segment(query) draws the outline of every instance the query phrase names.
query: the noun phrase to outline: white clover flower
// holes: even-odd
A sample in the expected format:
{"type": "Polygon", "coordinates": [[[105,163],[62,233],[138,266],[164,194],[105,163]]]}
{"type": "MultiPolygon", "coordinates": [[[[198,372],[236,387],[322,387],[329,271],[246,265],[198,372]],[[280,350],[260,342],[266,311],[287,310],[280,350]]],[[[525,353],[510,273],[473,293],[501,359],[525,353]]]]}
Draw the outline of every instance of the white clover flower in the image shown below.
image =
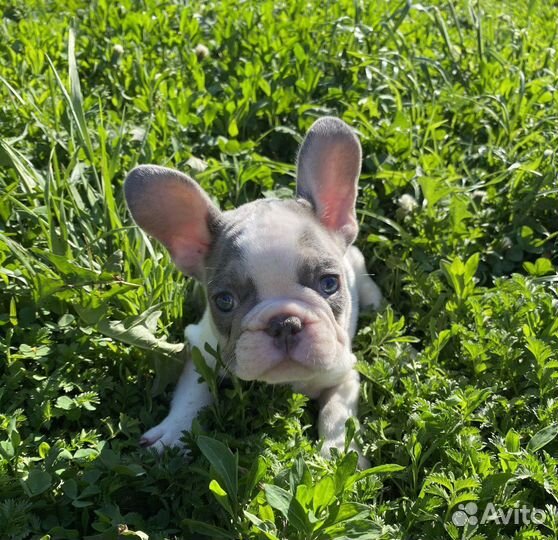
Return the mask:
{"type": "Polygon", "coordinates": [[[198,60],[200,61],[208,57],[210,53],[208,48],[204,45],[203,44],[199,44],[194,48],[194,52],[196,55],[198,60]]]}
{"type": "Polygon", "coordinates": [[[402,211],[406,214],[410,214],[418,208],[419,204],[413,196],[409,194],[404,194],[397,200],[398,204],[402,211]]]}

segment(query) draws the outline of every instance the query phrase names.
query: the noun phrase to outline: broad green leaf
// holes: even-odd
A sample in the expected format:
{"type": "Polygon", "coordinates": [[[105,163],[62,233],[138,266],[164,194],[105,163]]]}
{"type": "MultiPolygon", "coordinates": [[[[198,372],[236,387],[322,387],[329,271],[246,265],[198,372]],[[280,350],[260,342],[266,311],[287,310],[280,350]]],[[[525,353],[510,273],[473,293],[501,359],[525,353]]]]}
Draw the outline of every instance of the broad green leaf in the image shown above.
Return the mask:
{"type": "Polygon", "coordinates": [[[140,315],[123,321],[103,319],[97,323],[96,328],[104,335],[131,345],[150,350],[155,350],[163,354],[170,355],[175,355],[182,351],[184,347],[183,343],[176,344],[168,343],[164,338],[158,338],[154,335],[154,331],[157,321],[160,317],[162,312],[155,308],[150,308],[140,315]]]}
{"type": "Polygon", "coordinates": [[[24,486],[29,496],[33,497],[39,495],[44,492],[51,487],[52,481],[52,477],[48,472],[38,469],[32,469],[29,473],[27,479],[23,481],[24,486]]]}
{"type": "Polygon", "coordinates": [[[233,506],[236,506],[238,490],[238,455],[232,453],[230,449],[221,442],[206,436],[199,436],[197,439],[198,446],[215,471],[218,479],[233,502],[233,506]]]}
{"type": "Polygon", "coordinates": [[[355,502],[342,502],[330,515],[321,528],[326,528],[332,525],[352,521],[363,519],[370,515],[371,509],[367,506],[363,504],[355,502]]]}
{"type": "Polygon", "coordinates": [[[520,447],[520,441],[521,437],[514,429],[510,429],[507,434],[505,440],[505,444],[507,452],[515,453],[519,451],[520,447]]]}
{"type": "Polygon", "coordinates": [[[263,521],[255,515],[245,510],[244,514],[257,528],[259,530],[270,540],[281,540],[275,533],[276,529],[273,523],[267,521],[263,521]]]}
{"type": "Polygon", "coordinates": [[[304,460],[300,455],[295,461],[289,472],[289,482],[291,493],[295,491],[298,485],[303,484],[307,485],[310,488],[313,484],[313,480],[307,465],[304,460]]]}
{"type": "Polygon", "coordinates": [[[437,178],[434,178],[426,176],[421,176],[418,180],[423,193],[429,207],[434,207],[437,203],[439,201],[451,193],[451,189],[437,178]]]}
{"type": "Polygon", "coordinates": [[[289,509],[291,502],[294,496],[282,488],[271,484],[264,485],[264,490],[266,495],[266,499],[269,505],[273,508],[279,511],[286,517],[288,516],[289,509]]]}
{"type": "Polygon", "coordinates": [[[253,462],[247,477],[244,492],[244,497],[247,498],[249,497],[256,486],[264,477],[267,471],[267,464],[265,460],[262,456],[258,456],[253,462]]]}
{"type": "Polygon", "coordinates": [[[314,496],[314,492],[315,486],[309,486],[305,484],[300,484],[296,487],[295,494],[295,498],[301,505],[305,510],[307,510],[314,496]]]}
{"type": "Polygon", "coordinates": [[[480,253],[475,253],[469,257],[465,264],[465,277],[467,281],[471,281],[474,277],[476,273],[479,264],[480,258],[480,253]]]}
{"type": "Polygon", "coordinates": [[[523,266],[530,275],[538,277],[556,273],[556,269],[549,258],[539,258],[533,263],[527,261],[523,263],[523,266]]]}
{"type": "Polygon", "coordinates": [[[338,496],[347,488],[355,482],[354,477],[358,462],[358,456],[356,452],[349,452],[342,458],[337,467],[335,474],[335,491],[338,496]]]}
{"type": "Polygon", "coordinates": [[[76,407],[76,404],[74,400],[68,396],[61,396],[57,398],[57,400],[55,406],[60,409],[65,410],[69,410],[72,408],[76,407]]]}
{"type": "Polygon", "coordinates": [[[213,396],[217,396],[217,385],[214,374],[213,370],[209,367],[204,358],[200,350],[196,347],[192,347],[190,351],[191,358],[197,372],[208,385],[210,389],[213,396]]]}
{"type": "Polygon", "coordinates": [[[210,481],[209,488],[213,494],[218,502],[230,515],[234,517],[234,513],[231,507],[229,500],[228,495],[222,488],[219,484],[217,480],[213,479],[210,481]]]}
{"type": "Polygon", "coordinates": [[[403,471],[406,467],[396,464],[384,464],[377,466],[373,467],[360,472],[356,474],[356,481],[360,480],[371,475],[375,475],[384,474],[394,473],[403,471]]]}
{"type": "Polygon", "coordinates": [[[185,519],[180,523],[187,526],[194,532],[213,539],[218,538],[237,539],[237,535],[219,527],[203,522],[191,519],[185,519]]]}
{"type": "Polygon", "coordinates": [[[468,210],[471,200],[468,196],[462,195],[454,195],[451,201],[450,208],[450,217],[453,231],[457,233],[465,234],[467,231],[466,221],[470,218],[474,215],[468,210]]]}
{"type": "Polygon", "coordinates": [[[43,459],[45,459],[48,455],[50,451],[51,447],[47,442],[44,441],[40,443],[38,450],[39,456],[43,459]]]}
{"type": "Polygon", "coordinates": [[[531,452],[536,452],[544,447],[554,440],[558,434],[558,424],[552,424],[538,431],[531,439],[527,445],[527,450],[531,452]]]}
{"type": "Polygon", "coordinates": [[[335,497],[335,482],[331,476],[326,476],[317,483],[314,488],[314,494],[312,503],[314,512],[316,514],[331,503],[335,497]]]}
{"type": "Polygon", "coordinates": [[[266,498],[269,505],[280,512],[296,530],[309,533],[313,530],[305,511],[299,502],[289,493],[278,486],[267,484],[264,487],[266,498]]]}
{"type": "Polygon", "coordinates": [[[55,254],[44,250],[34,248],[30,251],[49,261],[56,269],[59,273],[67,279],[72,278],[77,281],[84,283],[91,283],[111,281],[114,280],[114,276],[108,273],[103,273],[94,271],[79,265],[76,262],[68,260],[68,258],[64,256],[55,254]]]}
{"type": "Polygon", "coordinates": [[[77,482],[72,478],[71,478],[63,482],[63,488],[64,494],[72,500],[77,498],[78,496],[78,489],[77,482]]]}
{"type": "Polygon", "coordinates": [[[359,428],[359,423],[357,418],[351,416],[346,420],[345,425],[345,438],[344,451],[346,454],[349,450],[350,445],[354,438],[355,434],[359,428]]]}
{"type": "Polygon", "coordinates": [[[233,118],[229,124],[228,130],[228,134],[233,138],[237,137],[239,133],[237,125],[236,120],[233,118]]]}

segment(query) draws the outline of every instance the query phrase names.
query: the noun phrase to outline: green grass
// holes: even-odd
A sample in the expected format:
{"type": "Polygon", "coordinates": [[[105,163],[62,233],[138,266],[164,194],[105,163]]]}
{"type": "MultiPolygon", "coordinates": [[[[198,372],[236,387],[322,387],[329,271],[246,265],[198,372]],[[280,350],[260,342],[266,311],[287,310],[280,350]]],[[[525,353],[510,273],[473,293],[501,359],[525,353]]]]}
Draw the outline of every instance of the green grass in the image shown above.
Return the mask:
{"type": "Polygon", "coordinates": [[[549,510],[558,506],[558,323],[557,290],[558,5],[554,2],[528,1],[435,2],[412,5],[390,1],[210,0],[201,2],[15,0],[1,3],[0,50],[0,538],[200,538],[204,532],[211,538],[558,539],[558,520],[549,510]],[[362,226],[358,242],[390,305],[381,314],[364,314],[355,346],[363,381],[360,422],[348,425],[348,434],[358,438],[374,469],[357,474],[354,453],[327,461],[318,456],[315,404],[285,388],[218,380],[213,372],[204,373],[216,393],[216,404],[202,413],[190,436],[191,460],[171,451],[160,458],[137,448],[139,435],[164,417],[180,365],[178,351],[184,325],[199,318],[202,308],[200,291],[173,268],[165,251],[134,228],[124,206],[121,181],[135,164],[149,162],[176,167],[194,176],[224,209],[261,196],[293,194],[295,150],[310,124],[321,114],[338,114],[360,132],[364,157],[358,212],[362,226]],[[505,513],[522,506],[548,511],[543,524],[488,521],[457,528],[451,518],[461,505],[475,502],[481,514],[490,503],[505,513]],[[398,201],[405,193],[417,199],[416,208],[398,201]],[[199,43],[209,48],[206,59],[193,50],[199,43]]]}

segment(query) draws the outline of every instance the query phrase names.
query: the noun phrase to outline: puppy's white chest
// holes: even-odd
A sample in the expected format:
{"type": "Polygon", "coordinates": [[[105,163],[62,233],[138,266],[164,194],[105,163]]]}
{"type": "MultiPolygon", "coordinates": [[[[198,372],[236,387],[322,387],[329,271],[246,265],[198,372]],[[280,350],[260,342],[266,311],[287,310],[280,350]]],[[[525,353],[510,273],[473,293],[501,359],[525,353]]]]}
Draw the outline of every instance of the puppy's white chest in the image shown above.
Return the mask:
{"type": "Polygon", "coordinates": [[[206,363],[209,367],[214,368],[216,364],[216,358],[206,350],[206,344],[208,344],[212,349],[217,350],[218,344],[217,332],[213,326],[210,311],[207,307],[199,323],[186,326],[184,333],[187,346],[198,348],[202,355],[206,363]]]}

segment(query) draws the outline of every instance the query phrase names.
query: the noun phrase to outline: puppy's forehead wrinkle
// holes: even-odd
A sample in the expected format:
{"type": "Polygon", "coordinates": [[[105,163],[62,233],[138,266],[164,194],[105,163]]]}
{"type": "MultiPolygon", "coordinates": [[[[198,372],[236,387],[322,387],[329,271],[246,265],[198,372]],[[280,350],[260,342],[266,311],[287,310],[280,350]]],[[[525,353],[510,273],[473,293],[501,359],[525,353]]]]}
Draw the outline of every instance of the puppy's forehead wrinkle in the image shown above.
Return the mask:
{"type": "Polygon", "coordinates": [[[333,235],[322,227],[310,203],[304,200],[261,199],[223,213],[220,217],[219,227],[207,262],[206,285],[212,289],[230,287],[233,291],[237,288],[241,291],[251,286],[260,298],[290,295],[294,285],[298,284],[301,264],[305,266],[306,274],[317,267],[334,271],[339,265],[334,261],[343,259],[343,251],[333,235]]]}
{"type": "Polygon", "coordinates": [[[328,254],[338,260],[342,259],[344,255],[344,251],[338,237],[327,230],[317,223],[310,223],[305,229],[300,236],[299,243],[303,255],[314,254],[318,256],[328,254]]]}
{"type": "Polygon", "coordinates": [[[300,218],[306,218],[319,223],[312,206],[309,202],[303,199],[259,199],[243,205],[236,209],[225,212],[222,215],[224,228],[231,230],[244,230],[248,224],[263,218],[268,218],[274,214],[279,216],[283,216],[287,213],[291,213],[293,219],[300,218]]]}

